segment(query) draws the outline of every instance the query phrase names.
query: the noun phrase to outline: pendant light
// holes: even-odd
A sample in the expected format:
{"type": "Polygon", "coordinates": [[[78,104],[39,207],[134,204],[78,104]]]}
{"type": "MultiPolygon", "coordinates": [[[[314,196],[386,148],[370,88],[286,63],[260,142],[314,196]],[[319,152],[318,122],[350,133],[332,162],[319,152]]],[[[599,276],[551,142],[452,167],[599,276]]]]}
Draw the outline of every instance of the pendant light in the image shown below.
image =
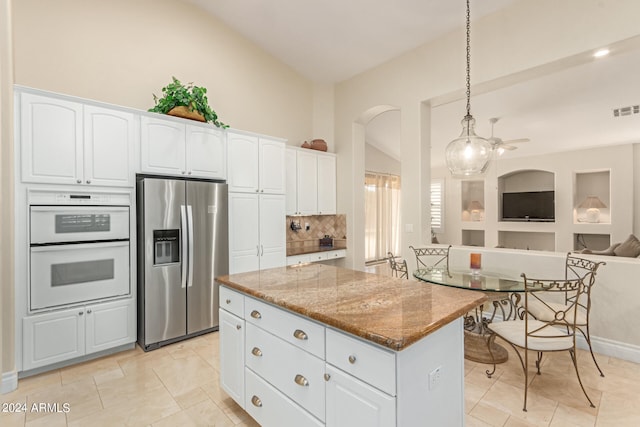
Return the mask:
{"type": "Polygon", "coordinates": [[[466,1],[466,98],[467,102],[466,107],[466,114],[461,122],[462,126],[462,131],[459,137],[450,142],[447,146],[445,152],[446,163],[448,168],[454,177],[466,177],[483,174],[486,171],[490,162],[492,153],[492,146],[487,139],[481,137],[475,134],[474,128],[475,124],[475,120],[471,114],[470,109],[470,4],[470,0],[466,1]]]}

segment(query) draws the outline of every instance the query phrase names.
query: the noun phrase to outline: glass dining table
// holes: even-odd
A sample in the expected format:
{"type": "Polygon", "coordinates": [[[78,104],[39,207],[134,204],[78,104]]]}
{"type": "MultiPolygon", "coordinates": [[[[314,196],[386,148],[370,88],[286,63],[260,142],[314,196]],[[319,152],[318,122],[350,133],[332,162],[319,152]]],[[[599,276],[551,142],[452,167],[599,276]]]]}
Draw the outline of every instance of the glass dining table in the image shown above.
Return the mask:
{"type": "Polygon", "coordinates": [[[491,352],[489,352],[488,341],[490,334],[487,324],[493,321],[500,312],[502,320],[515,319],[521,315],[523,309],[520,304],[521,294],[525,289],[524,280],[520,277],[516,278],[486,271],[477,272],[465,271],[455,271],[444,268],[422,268],[414,271],[413,276],[418,280],[439,285],[459,288],[482,292],[488,297],[488,301],[465,315],[464,321],[465,337],[465,358],[476,362],[489,364],[506,362],[508,355],[507,349],[492,341],[491,352]]]}

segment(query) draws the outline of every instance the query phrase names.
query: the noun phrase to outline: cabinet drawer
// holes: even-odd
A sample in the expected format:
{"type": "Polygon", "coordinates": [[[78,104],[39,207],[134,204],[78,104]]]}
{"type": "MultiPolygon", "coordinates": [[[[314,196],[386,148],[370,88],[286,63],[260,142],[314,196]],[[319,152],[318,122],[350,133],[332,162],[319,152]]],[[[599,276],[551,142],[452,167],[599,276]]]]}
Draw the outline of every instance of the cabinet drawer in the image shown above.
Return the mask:
{"type": "Polygon", "coordinates": [[[326,252],[315,252],[317,253],[313,253],[309,254],[310,258],[310,261],[313,262],[327,260],[328,258],[328,253],[326,252]]]}
{"type": "Polygon", "coordinates": [[[241,318],[244,318],[244,297],[242,294],[223,286],[219,286],[219,303],[220,307],[229,312],[241,318]]]}
{"type": "Polygon", "coordinates": [[[288,397],[321,420],[325,418],[325,396],[324,361],[284,341],[254,325],[247,323],[245,355],[246,365],[288,397]]]}
{"type": "Polygon", "coordinates": [[[287,265],[295,265],[312,262],[310,257],[309,254],[304,254],[302,255],[288,256],[287,259],[287,265]]]}
{"type": "Polygon", "coordinates": [[[261,378],[247,367],[245,372],[246,384],[245,393],[246,411],[261,425],[267,427],[273,426],[284,427],[322,427],[322,423],[285,396],[261,378]]]}
{"type": "Polygon", "coordinates": [[[325,341],[324,334],[324,326],[303,318],[300,316],[283,310],[251,298],[245,298],[245,319],[284,340],[320,358],[324,358],[325,341]]]}
{"type": "Polygon", "coordinates": [[[340,249],[342,250],[336,250],[327,252],[327,259],[333,259],[344,258],[346,255],[346,250],[344,249],[340,249]]]}
{"type": "Polygon", "coordinates": [[[326,329],[326,361],[331,364],[369,384],[393,396],[396,396],[396,383],[395,379],[396,367],[396,358],[393,352],[374,346],[331,329],[326,329]]]}

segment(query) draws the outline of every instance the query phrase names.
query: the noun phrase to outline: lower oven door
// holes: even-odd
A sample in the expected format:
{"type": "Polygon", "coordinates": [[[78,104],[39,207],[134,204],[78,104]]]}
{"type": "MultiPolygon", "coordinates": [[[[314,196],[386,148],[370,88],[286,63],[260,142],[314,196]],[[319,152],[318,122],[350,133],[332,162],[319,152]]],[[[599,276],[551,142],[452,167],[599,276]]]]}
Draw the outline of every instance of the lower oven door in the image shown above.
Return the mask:
{"type": "Polygon", "coordinates": [[[88,243],[31,247],[30,272],[30,304],[31,310],[37,310],[67,305],[100,299],[130,294],[129,240],[112,242],[88,243]]]}

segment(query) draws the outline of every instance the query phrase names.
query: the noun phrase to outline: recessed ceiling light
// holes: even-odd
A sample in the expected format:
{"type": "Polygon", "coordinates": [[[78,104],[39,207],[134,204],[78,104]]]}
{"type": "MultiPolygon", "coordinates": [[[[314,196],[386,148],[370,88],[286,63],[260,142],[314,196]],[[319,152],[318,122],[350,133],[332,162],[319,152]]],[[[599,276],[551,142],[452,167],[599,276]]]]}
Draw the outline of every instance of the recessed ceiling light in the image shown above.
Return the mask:
{"type": "Polygon", "coordinates": [[[595,52],[593,55],[596,58],[604,57],[610,53],[609,49],[604,48],[606,49],[601,49],[595,52]]]}

